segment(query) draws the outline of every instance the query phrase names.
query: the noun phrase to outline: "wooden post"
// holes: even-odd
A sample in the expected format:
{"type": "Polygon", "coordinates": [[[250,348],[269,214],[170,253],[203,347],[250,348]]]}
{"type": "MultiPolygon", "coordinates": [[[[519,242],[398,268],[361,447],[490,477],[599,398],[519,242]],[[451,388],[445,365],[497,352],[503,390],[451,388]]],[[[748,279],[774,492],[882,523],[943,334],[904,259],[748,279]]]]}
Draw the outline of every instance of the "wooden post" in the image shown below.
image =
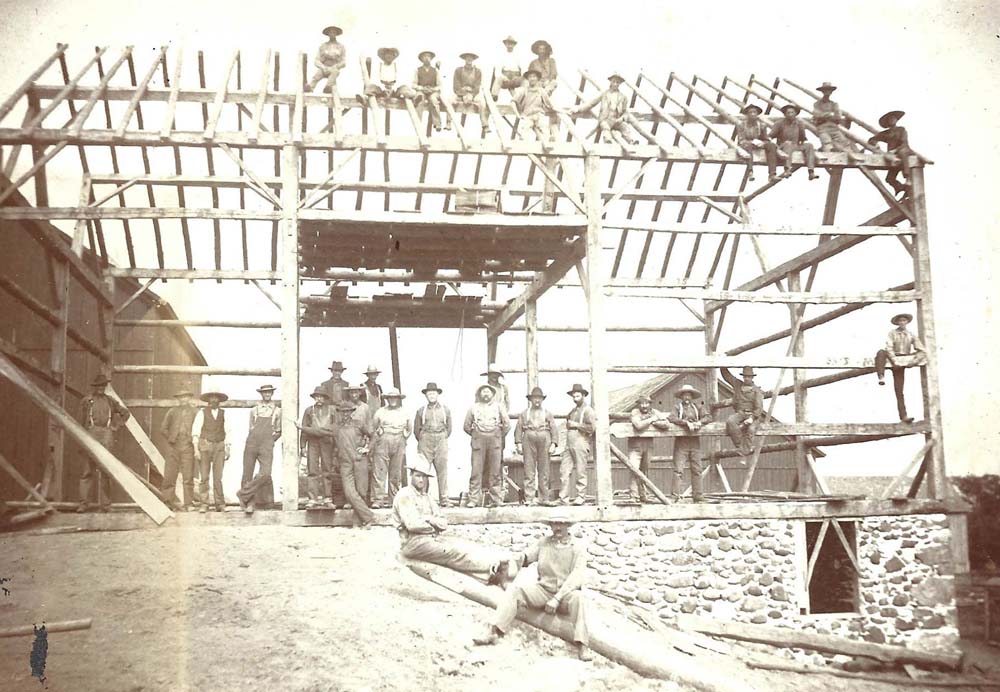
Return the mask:
{"type": "Polygon", "coordinates": [[[395,388],[401,391],[401,377],[399,361],[398,346],[398,340],[396,327],[390,325],[389,329],[389,341],[393,384],[395,388]]]}
{"type": "MultiPolygon", "coordinates": [[[[800,437],[796,437],[797,492],[810,493],[815,492],[816,483],[806,455],[807,450],[804,442],[800,437]]],[[[795,422],[807,422],[807,397],[808,389],[803,386],[807,375],[807,371],[797,367],[793,372],[795,422]]],[[[801,357],[805,355],[804,335],[800,329],[797,338],[792,345],[792,356],[801,357]]],[[[797,271],[789,274],[788,278],[789,286],[789,291],[796,292],[801,290],[801,273],[797,271]]],[[[799,312],[804,310],[804,306],[793,305],[789,307],[790,313],[790,328],[794,330],[796,317],[799,312]]]]}
{"type": "Polygon", "coordinates": [[[495,362],[497,357],[499,334],[495,336],[491,336],[487,333],[487,363],[490,364],[495,362]]]}
{"type": "MultiPolygon", "coordinates": [[[[708,410],[714,413],[715,405],[719,399],[719,390],[718,386],[719,370],[715,368],[705,370],[705,403],[708,410]]],[[[705,311],[706,317],[704,327],[705,351],[706,355],[715,355],[716,343],[716,314],[705,311]]],[[[721,440],[711,437],[703,441],[703,446],[707,441],[708,458],[710,462],[718,464],[720,478],[724,476],[721,470],[721,458],[711,456],[721,448],[721,440]]]]}
{"type": "Polygon", "coordinates": [[[298,468],[299,458],[297,425],[299,414],[299,257],[298,234],[299,182],[299,149],[293,145],[285,145],[282,150],[282,189],[281,193],[282,211],[282,249],[281,253],[282,299],[281,319],[282,329],[281,391],[282,407],[282,503],[284,511],[296,511],[298,507],[298,468]]]}
{"type": "MultiPolygon", "coordinates": [[[[549,176],[544,176],[544,182],[542,206],[543,213],[550,213],[554,212],[555,206],[555,189],[552,181],[549,176]]],[[[544,159],[545,168],[554,175],[556,159],[552,156],[546,156],[544,159]]]]}
{"type": "Polygon", "coordinates": [[[927,463],[927,490],[929,498],[940,499],[946,498],[946,469],[944,461],[944,445],[934,321],[926,204],[925,199],[924,170],[922,165],[911,169],[911,201],[915,219],[916,233],[913,238],[914,283],[920,297],[917,301],[916,319],[918,335],[926,349],[926,364],[920,369],[924,417],[931,427],[927,437],[934,440],[927,463]]]}
{"type": "Polygon", "coordinates": [[[591,399],[596,415],[595,446],[594,451],[597,481],[597,503],[599,508],[613,507],[613,485],[611,467],[609,415],[609,396],[606,365],[603,272],[601,261],[601,236],[603,205],[601,194],[602,182],[600,178],[600,156],[588,155],[585,159],[585,202],[588,220],[587,233],[587,274],[588,294],[590,370],[592,387],[591,399]]]}
{"type": "Polygon", "coordinates": [[[525,302],[525,325],[527,384],[529,392],[533,388],[539,385],[539,378],[538,367],[539,367],[537,334],[538,330],[537,319],[537,300],[530,299],[525,302]]]}

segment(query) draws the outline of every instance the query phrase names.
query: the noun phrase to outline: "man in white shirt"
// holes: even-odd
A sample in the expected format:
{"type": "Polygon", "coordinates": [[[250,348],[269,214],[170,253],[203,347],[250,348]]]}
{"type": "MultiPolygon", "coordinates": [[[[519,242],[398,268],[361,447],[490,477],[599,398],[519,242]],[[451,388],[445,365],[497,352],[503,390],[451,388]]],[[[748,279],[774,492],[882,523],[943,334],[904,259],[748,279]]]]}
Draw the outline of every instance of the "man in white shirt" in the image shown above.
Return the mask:
{"type": "Polygon", "coordinates": [[[512,94],[514,89],[522,85],[523,81],[523,69],[521,59],[514,51],[517,41],[511,35],[503,40],[505,49],[500,55],[494,69],[491,95],[495,102],[498,98],[501,89],[508,89],[512,94]]]}
{"type": "Polygon", "coordinates": [[[212,474],[212,492],[215,511],[225,512],[225,502],[222,481],[224,462],[230,458],[230,444],[228,440],[228,429],[224,412],[219,405],[230,397],[222,392],[206,392],[199,397],[208,404],[207,408],[200,409],[193,420],[191,432],[194,450],[194,456],[200,467],[200,489],[201,503],[199,512],[207,513],[209,501],[208,488],[209,474],[212,474]]]}
{"type": "Polygon", "coordinates": [[[924,346],[906,327],[912,320],[912,314],[902,313],[894,316],[891,321],[897,328],[889,332],[885,348],[878,351],[875,358],[875,368],[880,386],[885,384],[884,376],[887,363],[891,366],[898,412],[901,421],[909,423],[915,420],[907,414],[904,396],[905,367],[920,366],[926,364],[926,355],[924,346]]]}

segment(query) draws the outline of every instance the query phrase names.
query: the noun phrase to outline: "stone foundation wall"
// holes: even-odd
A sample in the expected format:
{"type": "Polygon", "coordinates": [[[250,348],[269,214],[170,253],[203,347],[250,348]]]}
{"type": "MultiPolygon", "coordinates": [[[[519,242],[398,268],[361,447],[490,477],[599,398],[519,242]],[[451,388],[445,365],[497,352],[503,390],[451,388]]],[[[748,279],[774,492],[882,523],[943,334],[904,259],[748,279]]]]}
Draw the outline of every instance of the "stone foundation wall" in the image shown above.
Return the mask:
{"type": "MultiPolygon", "coordinates": [[[[796,537],[800,520],[638,521],[577,524],[574,528],[575,538],[586,546],[590,559],[589,587],[654,608],[665,620],[686,612],[720,619],[791,626],[877,642],[904,644],[916,643],[923,648],[950,648],[957,642],[958,634],[947,520],[943,515],[913,515],[898,517],[868,517],[857,522],[858,559],[861,570],[859,581],[859,612],[829,615],[801,615],[799,599],[804,586],[805,545],[796,537]]],[[[519,552],[549,531],[541,524],[458,525],[449,530],[456,535],[519,552]]],[[[826,540],[838,540],[831,529],[826,540]]]]}

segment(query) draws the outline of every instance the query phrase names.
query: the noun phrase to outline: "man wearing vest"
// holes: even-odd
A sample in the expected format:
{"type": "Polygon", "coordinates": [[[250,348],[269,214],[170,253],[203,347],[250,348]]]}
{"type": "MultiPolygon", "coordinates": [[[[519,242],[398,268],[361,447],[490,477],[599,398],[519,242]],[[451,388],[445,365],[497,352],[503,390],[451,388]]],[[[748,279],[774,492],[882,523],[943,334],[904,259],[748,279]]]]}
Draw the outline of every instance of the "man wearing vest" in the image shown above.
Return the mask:
{"type": "Polygon", "coordinates": [[[898,412],[900,420],[909,423],[914,421],[907,413],[904,395],[905,367],[926,365],[926,355],[924,346],[906,327],[912,320],[912,314],[902,313],[892,317],[891,322],[897,328],[889,332],[885,347],[876,353],[875,364],[879,385],[884,385],[886,364],[891,364],[898,412]]]}
{"type": "Polygon", "coordinates": [[[271,385],[265,385],[257,389],[263,400],[251,409],[249,430],[244,449],[242,483],[237,495],[241,507],[248,515],[253,513],[256,504],[268,504],[273,502],[273,486],[271,475],[274,442],[281,437],[281,409],[279,405],[271,401],[275,388],[271,385]],[[254,477],[254,469],[259,462],[260,472],[254,477]]]}
{"type": "MultiPolygon", "coordinates": [[[[627,446],[630,463],[648,477],[649,473],[654,437],[642,437],[637,435],[647,431],[651,426],[663,429],[667,423],[665,415],[652,407],[651,400],[648,395],[641,395],[637,401],[637,408],[631,409],[630,420],[633,429],[637,436],[628,437],[627,446]]],[[[647,490],[645,485],[632,473],[630,483],[630,502],[643,504],[647,502],[647,490]]]]}
{"type": "Polygon", "coordinates": [[[452,82],[455,97],[454,102],[456,106],[464,104],[471,106],[479,114],[484,135],[491,131],[487,106],[481,94],[482,80],[482,73],[479,67],[473,64],[478,58],[477,54],[469,52],[459,54],[464,64],[456,69],[452,82]]]}
{"type": "Polygon", "coordinates": [[[501,474],[502,454],[502,441],[510,427],[510,422],[506,410],[495,398],[496,390],[490,384],[482,384],[478,389],[476,395],[477,400],[468,411],[464,421],[463,429],[471,438],[471,471],[467,507],[472,508],[483,504],[484,489],[488,495],[486,506],[501,505],[503,500],[503,483],[501,474]]]}
{"type": "Polygon", "coordinates": [[[192,507],[194,486],[194,447],[192,433],[193,423],[199,411],[193,392],[185,390],[175,393],[175,398],[182,400],[179,405],[169,409],[161,424],[160,432],[166,439],[168,444],[165,456],[165,468],[161,491],[166,503],[179,511],[190,511],[192,507]],[[177,507],[176,486],[178,471],[183,479],[183,507],[177,507]]]}
{"type": "MultiPolygon", "coordinates": [[[[114,433],[129,417],[129,411],[104,392],[109,381],[105,376],[99,376],[91,383],[92,393],[81,400],[81,422],[93,438],[113,454],[114,433]]],[[[86,458],[86,467],[79,480],[80,502],[76,511],[81,513],[87,510],[94,478],[98,477],[98,501],[101,511],[108,511],[110,507],[110,478],[101,470],[89,454],[86,458]]]]}
{"type": "Polygon", "coordinates": [[[208,408],[199,410],[194,419],[192,426],[192,437],[195,459],[200,463],[200,491],[201,499],[200,512],[207,512],[209,503],[208,486],[210,473],[212,478],[212,491],[215,510],[219,512],[225,512],[225,502],[222,483],[224,463],[230,456],[230,448],[225,413],[219,406],[230,397],[222,392],[210,392],[201,394],[201,399],[208,403],[208,408]]]}
{"type": "Polygon", "coordinates": [[[384,405],[383,396],[383,390],[376,380],[381,371],[373,364],[369,364],[366,370],[366,380],[362,385],[362,390],[361,401],[364,401],[368,406],[370,415],[374,416],[377,410],[384,405]]]}
{"type": "Polygon", "coordinates": [[[318,386],[311,395],[315,403],[304,411],[300,428],[300,456],[305,456],[307,460],[307,509],[312,509],[323,505],[331,506],[333,502],[332,476],[335,463],[334,457],[335,411],[329,404],[329,395],[318,386]]]}
{"type": "Polygon", "coordinates": [[[444,507],[451,507],[451,502],[448,495],[447,478],[448,468],[448,441],[452,432],[452,418],[450,409],[438,400],[442,390],[436,383],[430,381],[422,391],[428,402],[416,412],[413,424],[414,436],[418,442],[417,449],[434,467],[437,479],[439,506],[444,507]]]}
{"type": "Polygon", "coordinates": [[[583,505],[586,501],[585,495],[588,482],[586,469],[588,460],[592,453],[592,441],[596,426],[596,414],[593,408],[586,404],[586,397],[589,393],[581,384],[574,384],[567,393],[573,398],[575,406],[567,416],[567,440],[560,466],[561,481],[560,504],[583,505]],[[576,497],[571,499],[573,489],[571,482],[574,469],[576,473],[576,497]]]}
{"type": "MultiPolygon", "coordinates": [[[[417,97],[414,101],[415,106],[425,101],[433,128],[437,131],[441,131],[441,111],[444,107],[441,98],[441,90],[442,82],[438,66],[432,66],[431,61],[435,56],[434,51],[422,51],[418,55],[421,64],[417,69],[414,76],[413,87],[417,97]]],[[[444,129],[452,129],[449,122],[444,129]]]]}
{"type": "Polygon", "coordinates": [[[697,432],[701,426],[712,421],[711,412],[701,403],[696,403],[694,399],[701,396],[700,391],[686,383],[675,394],[680,400],[669,418],[670,422],[687,430],[689,434],[674,438],[674,463],[672,493],[675,499],[680,497],[683,469],[685,465],[690,469],[692,496],[694,502],[702,502],[702,461],[701,442],[697,432]]]}
{"type": "Polygon", "coordinates": [[[372,425],[376,440],[374,454],[372,496],[372,507],[389,507],[400,486],[407,440],[412,432],[411,422],[407,414],[401,407],[403,396],[396,388],[385,393],[386,407],[380,408],[374,415],[372,425]],[[388,482],[388,493],[385,491],[388,482]]]}
{"type": "Polygon", "coordinates": [[[757,421],[763,416],[763,393],[760,387],[753,383],[754,375],[753,368],[744,365],[742,372],[742,381],[738,380],[725,367],[720,370],[723,379],[729,384],[733,391],[732,402],[734,412],[726,419],[726,428],[730,439],[743,456],[749,455],[752,450],[757,421]]]}
{"type": "Polygon", "coordinates": [[[354,511],[354,525],[366,528],[373,523],[375,516],[366,503],[358,481],[364,476],[364,491],[367,492],[367,477],[368,471],[367,456],[368,434],[357,425],[352,416],[356,406],[352,401],[344,401],[336,407],[338,418],[335,434],[337,462],[346,502],[354,511]]]}
{"type": "Polygon", "coordinates": [[[558,436],[558,429],[553,415],[541,405],[546,396],[540,387],[535,386],[527,396],[530,404],[520,415],[514,431],[515,451],[523,456],[525,501],[529,505],[548,504],[550,497],[549,485],[550,465],[550,457],[556,447],[558,436]]]}

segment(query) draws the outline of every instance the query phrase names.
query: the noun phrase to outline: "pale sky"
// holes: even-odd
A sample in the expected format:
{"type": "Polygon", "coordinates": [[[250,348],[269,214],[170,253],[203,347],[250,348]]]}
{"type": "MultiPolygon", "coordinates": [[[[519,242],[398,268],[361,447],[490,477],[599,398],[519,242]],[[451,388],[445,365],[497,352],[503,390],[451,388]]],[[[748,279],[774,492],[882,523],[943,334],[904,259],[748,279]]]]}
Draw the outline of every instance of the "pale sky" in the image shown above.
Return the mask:
{"type": "MultiPolygon", "coordinates": [[[[492,4],[450,1],[317,3],[313,2],[80,2],[1,1],[0,41],[8,47],[0,71],[0,94],[8,94],[61,42],[68,42],[71,72],[83,65],[95,45],[111,45],[104,66],[111,64],[124,45],[134,45],[140,78],[160,45],[185,45],[185,66],[194,66],[194,51],[205,50],[209,87],[219,80],[229,53],[236,48],[243,50],[245,88],[254,88],[265,49],[280,50],[289,67],[297,50],[312,52],[322,39],[318,30],[330,23],[342,26],[349,56],[340,91],[353,93],[357,56],[383,45],[399,46],[401,72],[408,75],[418,49],[436,49],[447,75],[458,65],[457,53],[472,49],[489,59],[509,32],[520,39],[525,59],[534,38],[550,40],[563,75],[584,67],[603,77],[612,67],[634,75],[640,65],[662,84],[671,70],[688,79],[695,73],[718,85],[726,75],[745,82],[751,72],[765,82],[782,75],[811,87],[828,80],[841,86],[834,98],[872,123],[887,109],[903,109],[912,145],[935,161],[926,174],[947,464],[950,474],[999,472],[997,406],[989,391],[998,374],[989,347],[1000,336],[993,318],[991,268],[1000,251],[1000,228],[991,166],[1000,164],[996,107],[999,102],[1000,8],[982,1],[709,3],[639,2],[548,4],[518,0],[492,4]]],[[[433,331],[400,330],[404,390],[411,410],[421,403],[420,387],[433,379],[445,386],[444,400],[462,415],[485,360],[485,336],[481,332],[433,331]]],[[[303,334],[301,391],[303,402],[333,357],[348,362],[348,380],[357,381],[368,361],[380,364],[388,384],[389,358],[386,330],[307,330],[303,334]]],[[[875,290],[906,281],[909,258],[897,243],[873,239],[857,253],[821,265],[816,290],[875,290]]],[[[197,295],[185,283],[155,286],[183,318],[217,317],[222,304],[228,318],[278,316],[278,311],[251,286],[200,282],[197,295]]],[[[873,376],[809,394],[813,421],[893,421],[892,387],[878,388],[873,376]]],[[[871,357],[884,338],[891,314],[908,306],[882,305],[862,310],[843,328],[820,328],[806,334],[807,355],[871,357]]],[[[828,473],[895,473],[908,462],[922,441],[916,438],[830,449],[822,468],[828,473]]],[[[281,354],[277,333],[248,335],[191,330],[210,363],[275,367],[281,354]]],[[[762,197],[754,219],[789,223],[790,209],[817,224],[826,180],[808,186],[801,175],[762,197]]],[[[787,326],[787,310],[754,307],[729,316],[722,349],[787,326]]],[[[701,347],[697,334],[691,342],[665,342],[609,335],[611,362],[656,362],[666,348],[701,347]]],[[[882,210],[858,174],[846,182],[837,221],[855,224],[882,210]]],[[[586,311],[578,289],[565,288],[540,303],[541,322],[582,322],[586,311]]],[[[586,364],[586,337],[556,335],[542,343],[541,364],[586,364]]],[[[55,159],[50,169],[53,203],[75,204],[80,172],[77,158],[55,159]]],[[[663,301],[632,301],[608,306],[616,322],[641,321],[663,309],[663,301]]],[[[563,391],[581,376],[542,376],[554,410],[569,406],[563,391]]],[[[514,332],[502,338],[500,363],[523,365],[523,332],[514,332]]],[[[252,397],[257,380],[221,378],[204,386],[225,387],[234,397],[252,397]]],[[[755,258],[744,244],[736,282],[754,275],[755,258]]],[[[802,251],[765,243],[774,264],[802,251]]],[[[919,415],[918,379],[913,371],[907,384],[910,407],[919,415]]],[[[515,403],[526,393],[522,374],[508,377],[515,403]]],[[[465,436],[459,433],[452,441],[456,459],[467,456],[465,436]]],[[[791,397],[784,398],[775,416],[791,419],[791,397]]],[[[227,468],[227,488],[239,477],[238,463],[227,468]]],[[[759,377],[764,388],[773,387],[776,371],[759,377]]],[[[113,257],[124,259],[123,244],[112,241],[113,257]]],[[[20,112],[7,116],[2,127],[19,124],[20,112]]],[[[612,386],[628,385],[635,379],[611,378],[612,386]]],[[[811,305],[807,318],[830,308],[811,305]]],[[[457,468],[452,483],[462,483],[463,469],[457,468]]],[[[140,252],[149,252],[150,240],[139,244],[140,252]]]]}

